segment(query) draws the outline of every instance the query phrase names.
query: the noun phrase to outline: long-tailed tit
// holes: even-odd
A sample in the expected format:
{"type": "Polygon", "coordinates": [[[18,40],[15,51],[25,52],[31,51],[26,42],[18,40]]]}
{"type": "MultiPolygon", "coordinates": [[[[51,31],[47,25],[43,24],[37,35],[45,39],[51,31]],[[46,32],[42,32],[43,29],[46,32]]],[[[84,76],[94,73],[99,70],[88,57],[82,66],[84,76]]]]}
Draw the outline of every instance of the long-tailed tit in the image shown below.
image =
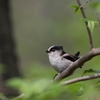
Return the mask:
{"type": "Polygon", "coordinates": [[[47,51],[45,52],[48,53],[49,60],[51,64],[56,71],[60,73],[64,71],[65,69],[69,67],[70,63],[71,64],[78,59],[80,58],[78,57],[80,53],[81,52],[77,52],[75,55],[71,55],[64,51],[63,50],[63,46],[54,46],[56,45],[49,47],[47,51]]]}

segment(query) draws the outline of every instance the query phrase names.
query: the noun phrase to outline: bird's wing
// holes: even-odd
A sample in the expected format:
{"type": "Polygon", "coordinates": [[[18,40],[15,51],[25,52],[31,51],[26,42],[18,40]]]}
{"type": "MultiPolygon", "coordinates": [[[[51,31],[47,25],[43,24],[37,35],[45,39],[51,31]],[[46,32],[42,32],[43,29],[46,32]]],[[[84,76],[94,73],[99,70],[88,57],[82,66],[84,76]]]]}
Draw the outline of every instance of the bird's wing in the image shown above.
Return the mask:
{"type": "Polygon", "coordinates": [[[72,55],[66,53],[66,55],[65,53],[62,57],[67,59],[68,60],[73,61],[73,62],[77,60],[79,57],[72,55]]]}

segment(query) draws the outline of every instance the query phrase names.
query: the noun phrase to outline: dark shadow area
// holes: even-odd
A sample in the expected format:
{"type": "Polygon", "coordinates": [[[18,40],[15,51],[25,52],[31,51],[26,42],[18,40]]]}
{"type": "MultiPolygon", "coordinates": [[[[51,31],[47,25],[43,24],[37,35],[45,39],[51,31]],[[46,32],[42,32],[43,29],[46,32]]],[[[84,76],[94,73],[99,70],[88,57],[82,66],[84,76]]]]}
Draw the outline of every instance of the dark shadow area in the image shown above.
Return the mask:
{"type": "Polygon", "coordinates": [[[9,15],[10,13],[9,14],[10,10],[9,3],[11,1],[7,0],[0,0],[0,63],[4,65],[4,68],[2,69],[6,70],[1,74],[0,81],[1,81],[0,84],[1,82],[0,87],[0,92],[1,92],[8,96],[12,95],[16,95],[17,93],[18,92],[10,88],[4,86],[5,81],[10,78],[17,77],[21,76],[20,75],[18,68],[18,60],[16,52],[15,48],[16,50],[16,47],[14,37],[13,38],[12,25],[11,20],[9,15]]]}

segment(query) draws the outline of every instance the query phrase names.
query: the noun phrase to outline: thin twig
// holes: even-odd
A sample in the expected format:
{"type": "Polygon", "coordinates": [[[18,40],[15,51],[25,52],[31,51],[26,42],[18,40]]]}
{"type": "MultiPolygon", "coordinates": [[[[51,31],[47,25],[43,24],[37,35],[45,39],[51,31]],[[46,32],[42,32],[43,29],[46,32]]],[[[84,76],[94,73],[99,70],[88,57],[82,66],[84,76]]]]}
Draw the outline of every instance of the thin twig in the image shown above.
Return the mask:
{"type": "Polygon", "coordinates": [[[89,76],[85,76],[77,78],[72,79],[64,82],[61,82],[61,85],[66,85],[78,82],[83,81],[89,80],[93,79],[100,78],[100,73],[97,74],[96,74],[89,76]]]}
{"type": "Polygon", "coordinates": [[[91,1],[93,0],[89,0],[87,1],[83,4],[80,6],[80,8],[83,7],[91,1]]]}
{"type": "Polygon", "coordinates": [[[100,28],[100,20],[97,12],[96,14],[99,25],[100,28]]]}
{"type": "MultiPolygon", "coordinates": [[[[92,38],[91,33],[91,32],[88,26],[88,22],[86,20],[85,23],[87,29],[88,35],[90,46],[90,50],[92,50],[93,46],[92,38]]],[[[81,7],[81,5],[80,0],[77,0],[77,2],[80,8],[83,18],[87,19],[85,13],[83,9],[83,7],[81,7]]]]}

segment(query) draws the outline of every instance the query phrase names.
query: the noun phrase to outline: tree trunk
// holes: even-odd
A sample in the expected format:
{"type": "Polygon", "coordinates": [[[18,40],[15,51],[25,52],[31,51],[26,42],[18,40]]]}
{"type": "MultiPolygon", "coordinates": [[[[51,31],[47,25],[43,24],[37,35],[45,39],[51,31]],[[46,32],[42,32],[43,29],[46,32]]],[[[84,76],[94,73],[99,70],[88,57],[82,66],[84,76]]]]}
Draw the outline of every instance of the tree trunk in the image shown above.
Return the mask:
{"type": "Polygon", "coordinates": [[[4,73],[1,74],[1,75],[3,82],[8,79],[14,77],[19,77],[20,75],[18,68],[18,61],[15,49],[16,49],[15,45],[14,36],[13,38],[12,28],[9,11],[10,11],[9,4],[9,0],[0,0],[0,63],[4,65],[4,69],[5,69],[4,73]]]}

